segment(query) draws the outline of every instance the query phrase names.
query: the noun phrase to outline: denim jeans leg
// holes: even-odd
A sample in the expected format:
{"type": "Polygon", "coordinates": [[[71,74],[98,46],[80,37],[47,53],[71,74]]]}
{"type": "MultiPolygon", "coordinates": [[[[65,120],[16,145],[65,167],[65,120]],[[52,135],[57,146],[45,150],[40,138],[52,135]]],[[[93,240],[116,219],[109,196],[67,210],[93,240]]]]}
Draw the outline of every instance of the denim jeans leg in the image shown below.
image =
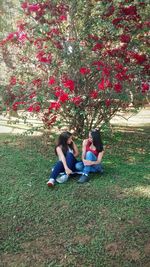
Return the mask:
{"type": "MultiPolygon", "coordinates": [[[[87,165],[84,166],[83,173],[87,175],[91,172],[96,172],[100,171],[100,164],[96,164],[98,165],[85,166],[87,165]]],[[[89,150],[86,154],[85,159],[87,160],[96,161],[97,159],[97,157],[90,151],[89,150]]]]}
{"type": "Polygon", "coordinates": [[[82,161],[80,161],[76,163],[75,166],[75,167],[77,171],[81,171],[82,172],[84,168],[84,165],[82,161]]]}
{"type": "Polygon", "coordinates": [[[53,169],[52,170],[51,175],[50,173],[49,179],[52,178],[55,180],[56,180],[56,179],[60,173],[65,171],[64,168],[63,163],[60,161],[58,161],[55,165],[53,169]]]}
{"type": "Polygon", "coordinates": [[[70,169],[74,172],[76,169],[75,170],[75,165],[77,161],[73,154],[74,153],[68,152],[67,151],[66,158],[66,162],[69,169],[70,169]]]}

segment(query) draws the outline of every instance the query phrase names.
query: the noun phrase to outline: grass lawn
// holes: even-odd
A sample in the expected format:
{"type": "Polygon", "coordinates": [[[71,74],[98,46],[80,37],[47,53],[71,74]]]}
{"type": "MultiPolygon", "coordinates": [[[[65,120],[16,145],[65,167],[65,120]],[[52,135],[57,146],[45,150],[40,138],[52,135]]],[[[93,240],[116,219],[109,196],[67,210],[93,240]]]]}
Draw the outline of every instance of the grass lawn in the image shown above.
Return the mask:
{"type": "Polygon", "coordinates": [[[42,143],[41,137],[19,137],[7,135],[0,135],[0,160],[1,198],[1,266],[6,267],[74,267],[78,266],[85,267],[150,267],[150,171],[149,169],[150,163],[148,155],[148,132],[145,128],[134,131],[130,131],[122,132],[116,132],[113,137],[104,136],[103,139],[106,146],[106,150],[103,161],[105,169],[105,173],[101,176],[93,174],[89,183],[81,184],[77,184],[77,178],[73,178],[64,184],[58,184],[52,189],[47,187],[46,183],[51,168],[56,159],[54,152],[54,142],[45,147],[42,143]]]}

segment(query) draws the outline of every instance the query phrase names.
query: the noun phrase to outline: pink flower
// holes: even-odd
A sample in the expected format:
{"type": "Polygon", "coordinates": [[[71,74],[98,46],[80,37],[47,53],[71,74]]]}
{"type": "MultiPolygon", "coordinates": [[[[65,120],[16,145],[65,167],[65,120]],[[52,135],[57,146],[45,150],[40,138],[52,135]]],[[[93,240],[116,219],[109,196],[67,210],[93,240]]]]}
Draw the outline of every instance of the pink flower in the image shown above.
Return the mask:
{"type": "Polygon", "coordinates": [[[28,6],[28,10],[31,12],[35,12],[39,11],[40,7],[40,4],[29,4],[28,6]]]}
{"type": "Polygon", "coordinates": [[[67,20],[67,16],[65,15],[61,15],[59,18],[60,21],[66,21],[67,20]]]}
{"type": "Polygon", "coordinates": [[[13,75],[10,79],[10,84],[12,85],[16,85],[17,81],[16,77],[14,76],[13,75]]]}
{"type": "Polygon", "coordinates": [[[23,2],[21,5],[22,9],[26,9],[28,7],[28,3],[27,2],[23,2]]]}
{"type": "Polygon", "coordinates": [[[23,43],[28,39],[27,34],[26,34],[22,32],[23,33],[19,33],[19,35],[18,40],[22,43],[23,43]]]}
{"type": "Polygon", "coordinates": [[[90,73],[90,69],[85,67],[81,67],[80,70],[79,70],[82,75],[85,75],[90,73]]]}

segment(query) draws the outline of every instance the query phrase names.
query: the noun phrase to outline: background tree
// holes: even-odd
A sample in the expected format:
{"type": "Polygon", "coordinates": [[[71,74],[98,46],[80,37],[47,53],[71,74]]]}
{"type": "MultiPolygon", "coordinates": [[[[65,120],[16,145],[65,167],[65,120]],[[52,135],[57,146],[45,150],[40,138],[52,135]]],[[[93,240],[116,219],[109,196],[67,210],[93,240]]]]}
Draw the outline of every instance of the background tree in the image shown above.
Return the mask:
{"type": "Polygon", "coordinates": [[[22,2],[21,6],[24,13],[22,20],[18,21],[16,31],[11,33],[1,41],[1,46],[6,47],[11,51],[11,55],[16,64],[13,76],[9,77],[5,102],[6,106],[15,110],[23,108],[27,111],[39,114],[43,121],[46,128],[50,128],[55,122],[64,121],[70,128],[75,130],[79,135],[88,131],[93,127],[100,127],[103,123],[107,123],[119,110],[125,110],[131,105],[142,105],[149,88],[148,76],[149,74],[148,51],[148,30],[149,24],[148,20],[149,6],[148,2],[127,0],[121,1],[97,1],[91,0],[85,1],[68,0],[64,1],[36,1],[33,5],[32,1],[22,2]]]}

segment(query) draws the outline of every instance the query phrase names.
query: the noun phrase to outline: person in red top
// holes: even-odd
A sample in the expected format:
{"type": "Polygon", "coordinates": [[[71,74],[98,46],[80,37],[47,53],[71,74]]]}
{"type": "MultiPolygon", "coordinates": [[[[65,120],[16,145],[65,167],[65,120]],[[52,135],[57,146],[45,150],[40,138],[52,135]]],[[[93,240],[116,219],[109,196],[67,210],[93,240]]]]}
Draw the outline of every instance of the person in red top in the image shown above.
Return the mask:
{"type": "Polygon", "coordinates": [[[89,181],[89,173],[92,172],[96,172],[103,173],[103,169],[101,163],[102,158],[104,153],[103,144],[102,142],[100,133],[98,129],[94,129],[89,132],[89,138],[84,140],[83,139],[82,150],[82,161],[77,163],[76,164],[75,166],[77,170],[82,171],[82,174],[77,182],[82,183],[89,181]]]}

